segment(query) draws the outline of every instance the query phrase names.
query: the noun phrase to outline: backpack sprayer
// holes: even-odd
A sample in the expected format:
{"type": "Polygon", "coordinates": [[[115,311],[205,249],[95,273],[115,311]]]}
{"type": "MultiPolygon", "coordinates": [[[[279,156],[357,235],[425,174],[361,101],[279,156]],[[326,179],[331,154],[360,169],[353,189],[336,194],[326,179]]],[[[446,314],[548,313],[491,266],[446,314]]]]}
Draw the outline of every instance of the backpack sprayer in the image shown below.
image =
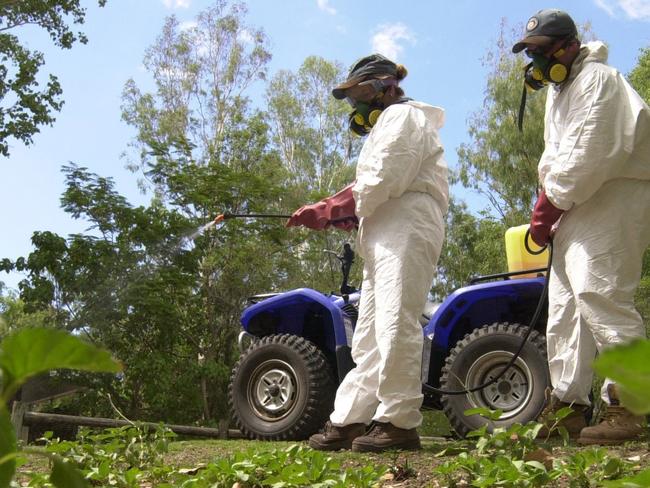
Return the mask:
{"type": "MultiPolygon", "coordinates": [[[[538,322],[542,312],[543,306],[548,295],[548,285],[549,281],[548,276],[551,266],[553,254],[552,242],[536,251],[532,250],[529,244],[530,235],[530,231],[526,230],[524,241],[525,250],[532,255],[541,255],[548,247],[549,253],[547,272],[547,276],[535,311],[525,334],[518,349],[505,367],[492,379],[480,385],[474,387],[457,390],[447,390],[433,387],[425,383],[422,386],[423,390],[428,393],[444,395],[464,395],[482,390],[495,383],[502,378],[508,369],[512,367],[519,357],[528,339],[538,322]]],[[[232,213],[224,213],[217,216],[210,224],[215,225],[223,221],[235,218],[277,218],[288,219],[292,215],[278,214],[250,213],[246,214],[232,213]]]]}

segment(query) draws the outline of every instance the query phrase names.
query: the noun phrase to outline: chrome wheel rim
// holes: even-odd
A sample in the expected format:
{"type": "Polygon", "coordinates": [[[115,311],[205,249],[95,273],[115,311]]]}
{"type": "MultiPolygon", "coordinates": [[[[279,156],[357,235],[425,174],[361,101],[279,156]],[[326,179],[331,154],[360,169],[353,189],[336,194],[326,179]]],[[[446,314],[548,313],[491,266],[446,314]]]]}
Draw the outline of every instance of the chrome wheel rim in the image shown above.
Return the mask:
{"type": "MultiPolygon", "coordinates": [[[[515,362],[497,382],[479,391],[468,394],[469,400],[474,408],[482,407],[494,410],[501,409],[503,413],[499,420],[512,418],[521,412],[531,399],[534,383],[533,376],[527,364],[519,357],[515,362]]],[[[471,366],[466,377],[466,385],[470,387],[481,385],[495,378],[512,359],[513,353],[501,350],[487,353],[478,358],[471,366]]]]}
{"type": "Polygon", "coordinates": [[[248,401],[257,416],[266,421],[275,422],[285,417],[291,412],[295,405],[299,389],[295,371],[291,365],[281,360],[273,359],[262,363],[254,370],[248,383],[247,393],[248,401]]]}

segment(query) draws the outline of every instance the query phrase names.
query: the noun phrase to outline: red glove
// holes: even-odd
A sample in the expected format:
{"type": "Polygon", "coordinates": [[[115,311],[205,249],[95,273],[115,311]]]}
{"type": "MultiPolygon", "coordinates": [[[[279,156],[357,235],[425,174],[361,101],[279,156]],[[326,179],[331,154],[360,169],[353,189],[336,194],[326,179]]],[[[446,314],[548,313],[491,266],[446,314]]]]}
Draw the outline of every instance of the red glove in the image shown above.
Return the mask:
{"type": "Polygon", "coordinates": [[[320,230],[333,226],[349,231],[353,229],[358,224],[358,220],[355,214],[355,205],[352,191],[353,183],[334,195],[326,198],[314,204],[306,205],[294,212],[286,224],[287,227],[302,225],[313,229],[320,230]]]}
{"type": "Polygon", "coordinates": [[[531,217],[530,228],[530,235],[533,240],[538,246],[542,247],[550,241],[551,231],[553,224],[558,221],[564,210],[559,209],[554,206],[547,197],[543,190],[539,195],[531,217]]]}

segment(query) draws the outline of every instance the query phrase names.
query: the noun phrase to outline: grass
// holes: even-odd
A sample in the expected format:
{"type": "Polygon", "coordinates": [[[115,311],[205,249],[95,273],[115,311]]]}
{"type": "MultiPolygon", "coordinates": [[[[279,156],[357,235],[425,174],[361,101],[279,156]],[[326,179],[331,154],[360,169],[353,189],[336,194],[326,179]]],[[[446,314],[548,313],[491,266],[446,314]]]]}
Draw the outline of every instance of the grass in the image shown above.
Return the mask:
{"type": "MultiPolygon", "coordinates": [[[[450,460],[463,450],[463,443],[456,440],[423,439],[422,444],[423,450],[415,452],[390,452],[381,454],[359,453],[344,450],[327,454],[340,462],[343,468],[357,468],[369,465],[377,467],[384,466],[390,471],[384,477],[380,486],[407,488],[424,487],[441,488],[445,486],[440,475],[433,470],[450,460]]],[[[187,440],[174,442],[170,446],[170,450],[165,457],[165,463],[175,467],[193,468],[233,454],[251,449],[262,452],[285,448],[295,443],[239,440],[187,440]]],[[[633,463],[636,469],[650,468],[650,454],[647,441],[627,443],[623,446],[608,448],[610,455],[633,463]]],[[[560,441],[551,442],[553,457],[557,459],[567,459],[586,449],[577,445],[562,446],[560,441]]],[[[554,481],[553,486],[557,488],[570,487],[572,480],[567,477],[554,481]]]]}
{"type": "MultiPolygon", "coordinates": [[[[507,433],[463,441],[445,437],[449,430],[448,424],[440,412],[426,412],[421,434],[423,449],[417,452],[357,453],[346,451],[319,453],[309,450],[306,442],[271,442],[243,440],[214,440],[176,439],[164,451],[160,451],[161,464],[168,471],[203,474],[210,465],[219,466],[218,470],[229,470],[233,459],[249,459],[261,469],[269,470],[277,453],[301,448],[296,459],[298,463],[322,463],[331,458],[333,466],[340,466],[340,472],[349,471],[360,473],[369,469],[377,474],[373,482],[359,486],[398,487],[402,488],[425,487],[441,488],[445,486],[480,486],[463,484],[460,478],[473,460],[483,459],[518,460],[515,451],[527,441],[507,433]],[[453,478],[462,484],[449,484],[453,478]],[[381,476],[381,481],[376,485],[377,476],[381,476]],[[488,447],[484,441],[492,438],[488,447]]],[[[601,450],[599,454],[590,449],[573,444],[563,445],[559,439],[548,443],[533,442],[532,449],[543,446],[558,475],[550,481],[535,486],[550,486],[561,488],[603,486],[596,480],[615,479],[608,474],[613,468],[623,467],[627,476],[650,467],[650,456],[647,439],[601,450]]],[[[47,462],[41,457],[29,455],[26,464],[19,468],[18,482],[26,481],[25,472],[49,473],[47,462]]],[[[140,480],[145,482],[130,486],[155,486],[157,482],[151,476],[152,471],[147,471],[140,480]]],[[[498,469],[503,474],[513,466],[483,464],[480,469],[498,469]]],[[[507,487],[534,486],[527,484],[503,484],[507,487]]],[[[259,485],[239,484],[241,488],[259,485]]],[[[307,486],[288,483],[284,486],[307,486]]],[[[96,486],[107,486],[96,482],[96,486]]]]}

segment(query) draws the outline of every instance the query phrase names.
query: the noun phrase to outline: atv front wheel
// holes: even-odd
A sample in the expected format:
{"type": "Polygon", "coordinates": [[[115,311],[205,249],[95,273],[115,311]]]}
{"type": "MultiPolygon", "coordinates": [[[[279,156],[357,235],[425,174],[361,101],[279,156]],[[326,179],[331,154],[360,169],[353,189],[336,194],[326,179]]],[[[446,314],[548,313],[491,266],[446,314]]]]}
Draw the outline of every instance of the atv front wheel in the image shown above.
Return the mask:
{"type": "Polygon", "coordinates": [[[263,440],[301,440],[316,432],[324,424],[332,410],[336,386],[330,368],[324,355],[315,345],[301,337],[285,334],[267,336],[251,344],[234,367],[229,388],[229,402],[232,416],[238,428],[249,438],[263,440]]]}
{"type": "MultiPolygon", "coordinates": [[[[544,391],[550,385],[545,340],[537,331],[532,331],[517,360],[497,382],[479,391],[462,395],[442,395],[443,409],[456,433],[463,437],[469,432],[479,428],[487,423],[490,431],[497,427],[507,427],[514,423],[524,423],[535,420],[543,409],[545,400],[544,391]],[[494,410],[500,409],[504,412],[498,420],[490,421],[478,415],[464,416],[465,409],[482,407],[494,410]]],[[[496,377],[509,362],[518,349],[528,328],[517,324],[498,323],[478,328],[458,342],[447,357],[440,382],[442,388],[448,390],[457,390],[475,387],[485,383],[496,377]]]]}

